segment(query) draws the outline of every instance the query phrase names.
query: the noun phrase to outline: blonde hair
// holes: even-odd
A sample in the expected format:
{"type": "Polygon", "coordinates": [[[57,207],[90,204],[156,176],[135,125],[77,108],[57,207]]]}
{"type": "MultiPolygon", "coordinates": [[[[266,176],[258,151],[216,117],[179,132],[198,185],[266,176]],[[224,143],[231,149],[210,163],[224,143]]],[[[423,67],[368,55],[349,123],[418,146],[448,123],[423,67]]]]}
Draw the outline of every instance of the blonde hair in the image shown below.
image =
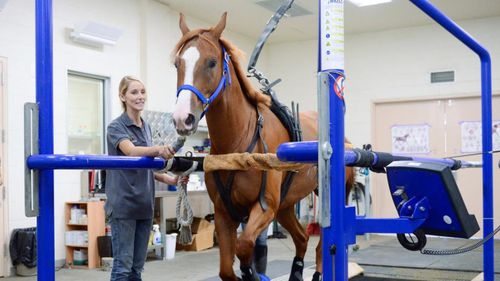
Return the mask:
{"type": "MultiPolygon", "coordinates": [[[[145,84],[139,78],[129,75],[127,75],[122,78],[119,84],[119,97],[124,96],[128,89],[130,84],[135,81],[141,83],[145,89],[145,84]]],[[[123,109],[123,111],[126,111],[126,103],[123,101],[121,101],[121,105],[123,109]]]]}

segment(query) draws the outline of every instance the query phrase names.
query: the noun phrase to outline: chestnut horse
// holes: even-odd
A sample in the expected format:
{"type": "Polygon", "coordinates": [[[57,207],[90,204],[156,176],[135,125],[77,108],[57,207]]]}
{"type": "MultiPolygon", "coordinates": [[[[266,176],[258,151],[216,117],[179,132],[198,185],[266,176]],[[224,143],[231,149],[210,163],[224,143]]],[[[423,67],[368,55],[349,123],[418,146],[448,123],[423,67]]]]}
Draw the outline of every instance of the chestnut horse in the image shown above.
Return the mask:
{"type": "MultiPolygon", "coordinates": [[[[226,12],[217,25],[213,28],[192,30],[188,28],[181,13],[180,18],[180,27],[182,37],[173,51],[174,64],[177,69],[177,99],[173,116],[177,132],[181,135],[190,135],[196,132],[199,120],[206,114],[211,143],[211,154],[223,154],[248,151],[253,153],[274,152],[281,143],[290,141],[289,132],[270,109],[270,97],[253,88],[246,76],[240,61],[241,52],[232,44],[220,36],[226,25],[226,12]]],[[[317,188],[317,165],[307,165],[297,172],[285,198],[280,198],[281,186],[285,173],[276,171],[268,171],[266,176],[262,171],[254,170],[233,172],[219,171],[217,176],[212,173],[205,173],[205,179],[208,193],[214,205],[215,217],[215,226],[220,248],[220,270],[219,275],[222,280],[239,280],[233,269],[234,256],[239,257],[243,280],[260,280],[252,267],[252,256],[256,238],[275,218],[290,234],[295,245],[295,257],[290,280],[302,280],[303,260],[307,248],[308,236],[295,215],[294,205],[317,188]],[[241,222],[230,213],[239,212],[247,221],[246,227],[237,238],[237,228],[241,222]],[[217,186],[216,181],[229,184],[225,188],[230,188],[229,193],[221,194],[221,188],[217,186]],[[266,191],[260,195],[261,188],[266,191]]],[[[304,141],[317,139],[317,112],[305,112],[299,115],[304,141]]],[[[317,271],[321,272],[321,246],[316,247],[317,271]]],[[[353,169],[346,168],[347,187],[353,184],[353,169]]]]}

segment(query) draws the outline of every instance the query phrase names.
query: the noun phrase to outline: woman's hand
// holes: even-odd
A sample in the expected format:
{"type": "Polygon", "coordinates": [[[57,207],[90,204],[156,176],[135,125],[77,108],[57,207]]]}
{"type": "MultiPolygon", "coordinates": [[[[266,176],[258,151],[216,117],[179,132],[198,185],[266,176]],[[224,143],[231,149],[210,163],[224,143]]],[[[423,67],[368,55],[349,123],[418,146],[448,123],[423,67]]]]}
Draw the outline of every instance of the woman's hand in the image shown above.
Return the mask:
{"type": "Polygon", "coordinates": [[[189,176],[183,176],[181,177],[177,177],[177,181],[181,183],[182,184],[187,185],[187,184],[189,181],[189,176]]]}
{"type": "Polygon", "coordinates": [[[157,146],[158,148],[158,156],[163,158],[165,159],[169,159],[173,157],[174,156],[176,152],[175,151],[171,145],[167,145],[163,146],[157,146]]]}
{"type": "Polygon", "coordinates": [[[166,184],[171,185],[178,185],[179,183],[187,185],[187,184],[189,180],[189,176],[185,176],[179,177],[180,176],[164,173],[155,173],[155,180],[157,180],[166,184]]]}

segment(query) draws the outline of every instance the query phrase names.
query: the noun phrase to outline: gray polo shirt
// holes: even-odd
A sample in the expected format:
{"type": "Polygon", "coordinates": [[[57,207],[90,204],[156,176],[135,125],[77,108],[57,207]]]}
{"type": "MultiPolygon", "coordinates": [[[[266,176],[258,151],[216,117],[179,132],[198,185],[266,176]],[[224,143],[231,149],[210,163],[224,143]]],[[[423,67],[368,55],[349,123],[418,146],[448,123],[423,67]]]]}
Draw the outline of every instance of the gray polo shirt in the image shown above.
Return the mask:
{"type": "MultiPolygon", "coordinates": [[[[114,218],[127,219],[152,219],[154,210],[154,175],[152,169],[123,169],[119,170],[107,170],[106,177],[106,185],[105,189],[107,197],[105,208],[106,214],[114,218]]],[[[148,124],[142,119],[142,128],[135,125],[125,112],[110,123],[107,128],[107,140],[108,154],[113,155],[124,156],[123,152],[118,148],[119,143],[126,139],[130,140],[135,146],[152,146],[151,130],[148,124]]]]}

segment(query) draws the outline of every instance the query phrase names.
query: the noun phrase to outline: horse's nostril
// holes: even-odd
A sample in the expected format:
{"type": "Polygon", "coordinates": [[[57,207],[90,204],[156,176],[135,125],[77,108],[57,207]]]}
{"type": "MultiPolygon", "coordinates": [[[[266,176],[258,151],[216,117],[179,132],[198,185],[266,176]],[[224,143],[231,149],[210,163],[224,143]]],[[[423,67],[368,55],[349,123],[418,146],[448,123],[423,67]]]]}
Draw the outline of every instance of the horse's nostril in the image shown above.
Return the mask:
{"type": "Polygon", "coordinates": [[[175,119],[172,119],[174,127],[175,126],[176,127],[177,126],[176,121],[175,119]]]}
{"type": "Polygon", "coordinates": [[[188,116],[185,121],[185,124],[189,126],[190,125],[192,125],[195,119],[193,114],[188,114],[188,116]]]}

